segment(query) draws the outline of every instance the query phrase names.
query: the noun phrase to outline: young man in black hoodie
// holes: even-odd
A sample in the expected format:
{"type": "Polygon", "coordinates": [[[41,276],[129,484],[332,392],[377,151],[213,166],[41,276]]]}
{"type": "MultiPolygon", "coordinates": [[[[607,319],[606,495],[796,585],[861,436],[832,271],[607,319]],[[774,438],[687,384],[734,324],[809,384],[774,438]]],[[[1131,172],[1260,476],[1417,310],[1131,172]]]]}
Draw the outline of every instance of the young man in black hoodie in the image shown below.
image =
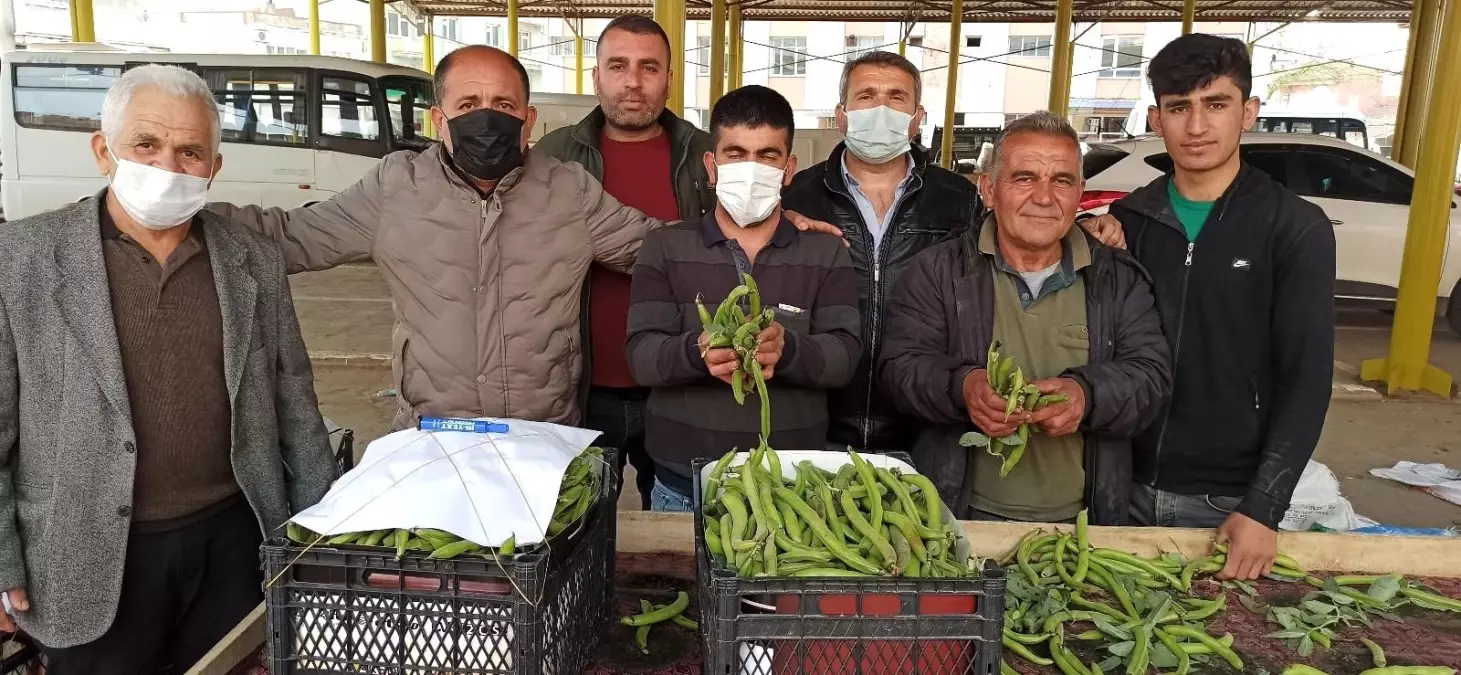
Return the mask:
{"type": "Polygon", "coordinates": [[[1215,528],[1230,547],[1221,578],[1253,579],[1269,571],[1276,556],[1276,528],[1320,435],[1329,402],[1332,380],[1335,244],[1332,226],[1320,208],[1302,199],[1239,159],[1240,135],[1255,122],[1260,102],[1250,97],[1251,64],[1243,41],[1195,33],[1173,41],[1151,61],[1149,73],[1157,104],[1149,109],[1150,126],[1162,137],[1175,170],[1113,205],[1110,213],[1124,226],[1126,243],[1153,277],[1157,303],[1174,360],[1174,388],[1167,411],[1136,443],[1132,518],[1142,525],[1215,528]]]}

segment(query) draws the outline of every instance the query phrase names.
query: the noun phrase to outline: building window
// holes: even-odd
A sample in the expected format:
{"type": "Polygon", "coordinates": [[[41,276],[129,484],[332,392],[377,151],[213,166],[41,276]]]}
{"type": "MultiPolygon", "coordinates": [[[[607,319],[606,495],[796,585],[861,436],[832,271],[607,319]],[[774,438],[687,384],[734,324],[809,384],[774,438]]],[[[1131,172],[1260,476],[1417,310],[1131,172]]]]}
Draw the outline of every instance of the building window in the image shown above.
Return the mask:
{"type": "Polygon", "coordinates": [[[392,36],[407,38],[413,37],[411,22],[394,12],[387,12],[387,33],[392,36]]]}
{"type": "Polygon", "coordinates": [[[487,25],[484,41],[484,45],[501,48],[505,46],[504,37],[504,29],[502,25],[487,25]]]}
{"type": "MultiPolygon", "coordinates": [[[[569,35],[567,36],[555,36],[550,39],[551,49],[552,56],[574,56],[576,51],[575,42],[575,36],[569,35]]],[[[596,53],[596,41],[584,39],[584,57],[594,57],[596,53]]]]}
{"type": "Polygon", "coordinates": [[[1047,57],[1051,56],[1052,37],[1048,36],[1009,36],[1009,51],[1011,55],[1023,57],[1047,57]]]}
{"type": "Polygon", "coordinates": [[[848,36],[846,42],[847,53],[845,54],[846,60],[851,61],[878,49],[881,45],[881,37],[867,36],[848,36]]]}
{"type": "Polygon", "coordinates": [[[911,36],[907,38],[907,45],[913,47],[923,47],[923,36],[911,36]]]}
{"type": "Polygon", "coordinates": [[[520,31],[519,40],[519,52],[527,51],[533,48],[533,44],[531,38],[531,33],[527,31],[520,31]]]}
{"type": "Polygon", "coordinates": [[[965,117],[966,113],[955,112],[954,117],[954,126],[958,127],[965,125],[965,117]]]}
{"type": "Polygon", "coordinates": [[[699,36],[697,39],[697,45],[694,59],[698,75],[705,76],[709,74],[710,52],[710,36],[699,36]]]}
{"type": "Polygon", "coordinates": [[[982,46],[982,36],[965,36],[965,48],[978,48],[982,46]]]}
{"type": "Polygon", "coordinates": [[[807,52],[807,41],[805,37],[771,37],[770,41],[772,52],[772,76],[801,76],[806,74],[807,52]]]}
{"type": "Polygon", "coordinates": [[[1103,50],[1101,56],[1101,69],[1097,76],[1105,78],[1137,78],[1141,76],[1144,37],[1140,35],[1108,37],[1103,39],[1103,50]]]}
{"type": "Polygon", "coordinates": [[[283,55],[296,55],[307,54],[308,50],[300,48],[285,46],[266,45],[266,50],[268,54],[283,55]]]}
{"type": "Polygon", "coordinates": [[[454,41],[458,41],[459,31],[459,26],[458,19],[454,18],[442,18],[437,20],[435,27],[435,36],[454,41]]]}
{"type": "Polygon", "coordinates": [[[76,131],[95,131],[100,129],[100,110],[107,91],[120,77],[122,68],[109,66],[36,66],[22,65],[15,67],[14,103],[16,121],[24,127],[76,131]]]}

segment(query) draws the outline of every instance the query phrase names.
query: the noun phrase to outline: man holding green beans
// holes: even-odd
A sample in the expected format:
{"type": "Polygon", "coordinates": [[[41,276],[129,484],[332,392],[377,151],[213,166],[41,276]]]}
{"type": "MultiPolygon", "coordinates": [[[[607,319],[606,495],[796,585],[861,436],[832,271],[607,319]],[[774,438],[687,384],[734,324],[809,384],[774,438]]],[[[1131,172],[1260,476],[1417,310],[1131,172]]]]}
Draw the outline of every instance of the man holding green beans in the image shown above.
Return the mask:
{"type": "Polygon", "coordinates": [[[994,213],[982,226],[919,254],[897,287],[890,303],[880,379],[884,390],[905,413],[928,424],[912,450],[915,464],[932,479],[959,518],[1054,522],[1070,520],[1087,507],[1096,524],[1125,524],[1131,480],[1130,440],[1155,417],[1170,385],[1169,353],[1146,275],[1127,253],[1101,245],[1072,224],[1082,189],[1080,145],[1068,121],[1043,111],[1013,121],[997,141],[980,189],[994,213]],[[998,340],[1042,395],[1058,395],[1061,400],[1031,411],[1014,406],[992,388],[986,368],[992,342],[998,340]],[[1028,449],[1019,463],[1010,466],[984,450],[962,448],[957,439],[973,427],[990,438],[1006,438],[1016,433],[1028,424],[1028,449]]]}

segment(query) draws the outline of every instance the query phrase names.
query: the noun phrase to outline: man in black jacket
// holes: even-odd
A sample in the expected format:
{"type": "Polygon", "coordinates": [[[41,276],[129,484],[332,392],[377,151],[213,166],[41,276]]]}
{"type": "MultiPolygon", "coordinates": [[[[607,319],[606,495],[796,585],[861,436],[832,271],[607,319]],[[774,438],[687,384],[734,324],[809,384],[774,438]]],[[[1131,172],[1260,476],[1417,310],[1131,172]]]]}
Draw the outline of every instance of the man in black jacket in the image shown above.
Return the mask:
{"type": "Polygon", "coordinates": [[[1253,579],[1269,571],[1276,556],[1276,529],[1321,432],[1331,392],[1334,327],[1335,239],[1325,213],[1239,160],[1240,133],[1255,122],[1260,102],[1250,97],[1251,67],[1244,42],[1195,33],[1172,42],[1153,59],[1149,70],[1157,104],[1149,110],[1150,126],[1162,136],[1176,170],[1113,205],[1111,212],[1123,226],[1131,251],[1153,276],[1158,304],[1175,363],[1174,389],[1167,411],[1137,442],[1133,519],[1146,525],[1216,528],[1231,547],[1220,578],[1253,579]]]}
{"type": "Polygon", "coordinates": [[[1066,120],[1041,111],[1012,122],[994,146],[989,169],[980,186],[994,213],[982,226],[916,256],[889,301],[880,383],[903,412],[931,425],[920,435],[913,453],[916,466],[932,480],[960,518],[1065,521],[1087,507],[1095,524],[1119,525],[1127,522],[1132,468],[1130,440],[1157,416],[1170,384],[1169,353],[1146,274],[1127,253],[1098,244],[1073,223],[1083,185],[1078,135],[1066,120]],[[1068,401],[1007,415],[1005,400],[992,390],[986,369],[988,348],[996,339],[1043,394],[1064,394],[1068,401]],[[991,438],[1009,437],[1021,423],[1029,423],[1028,449],[1007,476],[1002,474],[1000,456],[959,446],[960,433],[976,428],[991,438]]]}
{"type": "Polygon", "coordinates": [[[800,172],[782,196],[785,208],[840,227],[849,243],[853,265],[857,273],[864,356],[850,385],[831,393],[829,442],[838,448],[849,446],[865,451],[908,450],[915,433],[876,390],[873,367],[883,344],[885,295],[917,253],[958,235],[982,217],[982,205],[974,184],[962,176],[929,163],[927,153],[909,140],[926,114],[920,104],[921,84],[919,69],[902,56],[886,52],[872,52],[847,63],[841,77],[841,102],[835,114],[846,141],[834,148],[828,160],[800,172]]]}

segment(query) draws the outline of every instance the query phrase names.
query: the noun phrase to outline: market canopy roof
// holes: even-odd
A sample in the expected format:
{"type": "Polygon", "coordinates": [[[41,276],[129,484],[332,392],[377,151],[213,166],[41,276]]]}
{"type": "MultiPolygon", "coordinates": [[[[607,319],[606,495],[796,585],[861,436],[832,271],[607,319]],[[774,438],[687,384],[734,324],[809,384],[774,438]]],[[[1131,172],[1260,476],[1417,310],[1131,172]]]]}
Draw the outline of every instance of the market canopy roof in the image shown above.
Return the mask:
{"type": "MultiPolygon", "coordinates": [[[[1411,0],[1196,0],[1196,16],[1198,22],[1221,21],[1257,22],[1261,21],[1408,22],[1412,4],[1411,0]]],[[[950,0],[739,0],[745,20],[822,21],[909,21],[945,23],[951,19],[950,0]]],[[[1153,21],[1181,21],[1182,0],[1075,0],[1075,20],[1081,22],[1108,21],[1146,22],[1153,21]]],[[[628,13],[652,13],[653,0],[519,0],[519,17],[560,18],[610,18],[628,13]]],[[[1052,23],[1055,16],[1056,0],[964,0],[965,22],[1005,22],[1052,23]]],[[[505,16],[507,0],[400,0],[414,9],[440,16],[505,16]]],[[[710,0],[685,0],[689,20],[709,20],[710,0]]]]}

